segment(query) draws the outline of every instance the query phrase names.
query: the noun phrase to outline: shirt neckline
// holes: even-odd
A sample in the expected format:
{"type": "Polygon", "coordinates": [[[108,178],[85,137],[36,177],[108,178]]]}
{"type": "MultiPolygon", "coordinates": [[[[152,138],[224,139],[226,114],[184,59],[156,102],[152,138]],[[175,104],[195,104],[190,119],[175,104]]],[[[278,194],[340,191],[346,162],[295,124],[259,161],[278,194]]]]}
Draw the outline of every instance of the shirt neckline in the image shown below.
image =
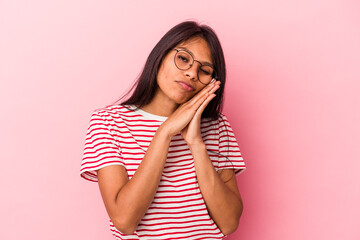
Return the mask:
{"type": "Polygon", "coordinates": [[[157,115],[147,112],[139,108],[138,108],[134,105],[129,105],[134,111],[140,114],[145,118],[154,120],[165,121],[168,117],[157,115]]]}

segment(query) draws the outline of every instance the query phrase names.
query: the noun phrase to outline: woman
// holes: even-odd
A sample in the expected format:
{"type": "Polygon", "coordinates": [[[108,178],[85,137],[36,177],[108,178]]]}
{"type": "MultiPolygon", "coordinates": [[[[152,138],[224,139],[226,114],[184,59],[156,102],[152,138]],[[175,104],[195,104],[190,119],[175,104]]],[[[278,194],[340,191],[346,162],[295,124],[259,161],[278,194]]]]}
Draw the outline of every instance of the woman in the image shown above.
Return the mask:
{"type": "Polygon", "coordinates": [[[135,90],[130,98],[121,104],[108,106],[94,111],[88,129],[81,169],[81,176],[88,180],[97,181],[110,221],[111,230],[117,239],[220,239],[236,230],[243,208],[241,197],[237,187],[235,175],[246,168],[229,122],[221,112],[225,80],[225,63],[222,48],[216,35],[210,27],[187,21],[177,25],[167,32],[150,53],[142,73],[134,86],[135,90]]]}

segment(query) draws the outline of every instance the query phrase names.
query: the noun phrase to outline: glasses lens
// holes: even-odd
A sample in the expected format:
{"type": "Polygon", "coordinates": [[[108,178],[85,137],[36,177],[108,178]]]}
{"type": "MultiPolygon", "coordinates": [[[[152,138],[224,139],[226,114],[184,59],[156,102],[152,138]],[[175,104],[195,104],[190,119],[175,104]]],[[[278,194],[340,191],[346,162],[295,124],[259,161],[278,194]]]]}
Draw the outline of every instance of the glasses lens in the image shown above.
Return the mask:
{"type": "Polygon", "coordinates": [[[188,53],[184,51],[179,51],[175,56],[175,63],[178,68],[182,70],[186,70],[190,68],[192,63],[193,63],[193,59],[191,55],[188,53]]]}
{"type": "Polygon", "coordinates": [[[214,69],[211,67],[206,65],[202,65],[204,66],[201,66],[198,73],[200,82],[204,83],[202,84],[206,84],[210,83],[213,77],[214,69]]]}
{"type": "MultiPolygon", "coordinates": [[[[190,69],[194,61],[193,57],[187,52],[185,51],[179,50],[175,55],[175,64],[179,69],[184,70],[190,69]]],[[[198,70],[198,76],[199,80],[201,83],[206,84],[210,83],[213,77],[214,73],[214,69],[210,66],[206,65],[202,65],[198,70]]]]}

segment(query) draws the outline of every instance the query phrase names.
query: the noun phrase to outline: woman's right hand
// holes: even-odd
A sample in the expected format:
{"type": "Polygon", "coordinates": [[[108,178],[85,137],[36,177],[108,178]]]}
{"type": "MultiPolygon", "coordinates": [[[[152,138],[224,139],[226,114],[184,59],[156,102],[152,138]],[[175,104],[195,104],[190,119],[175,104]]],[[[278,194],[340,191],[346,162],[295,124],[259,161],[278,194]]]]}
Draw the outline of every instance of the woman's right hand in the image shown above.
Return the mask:
{"type": "Polygon", "coordinates": [[[206,99],[212,95],[219,87],[220,81],[214,81],[214,82],[206,86],[189,100],[181,105],[168,117],[166,121],[164,121],[160,127],[162,130],[166,132],[169,137],[172,137],[178,133],[187,126],[194,116],[196,112],[206,99]]]}

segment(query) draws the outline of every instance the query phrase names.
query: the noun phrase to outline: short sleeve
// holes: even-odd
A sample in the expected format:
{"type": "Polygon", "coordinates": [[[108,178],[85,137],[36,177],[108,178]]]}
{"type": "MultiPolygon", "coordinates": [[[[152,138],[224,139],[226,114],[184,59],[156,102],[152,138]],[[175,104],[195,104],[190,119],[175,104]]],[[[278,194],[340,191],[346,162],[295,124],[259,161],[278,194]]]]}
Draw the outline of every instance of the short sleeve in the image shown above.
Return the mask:
{"type": "Polygon", "coordinates": [[[87,180],[98,182],[97,174],[97,170],[107,166],[114,165],[120,165],[125,166],[123,159],[121,155],[121,151],[120,146],[111,130],[112,130],[111,120],[110,115],[102,111],[94,111],[91,117],[89,125],[87,130],[83,154],[80,171],[80,175],[87,180]]]}
{"type": "Polygon", "coordinates": [[[235,135],[227,118],[224,114],[220,114],[219,121],[219,154],[220,154],[219,158],[218,169],[234,169],[236,174],[243,172],[246,168],[245,163],[241,154],[235,135]]]}

